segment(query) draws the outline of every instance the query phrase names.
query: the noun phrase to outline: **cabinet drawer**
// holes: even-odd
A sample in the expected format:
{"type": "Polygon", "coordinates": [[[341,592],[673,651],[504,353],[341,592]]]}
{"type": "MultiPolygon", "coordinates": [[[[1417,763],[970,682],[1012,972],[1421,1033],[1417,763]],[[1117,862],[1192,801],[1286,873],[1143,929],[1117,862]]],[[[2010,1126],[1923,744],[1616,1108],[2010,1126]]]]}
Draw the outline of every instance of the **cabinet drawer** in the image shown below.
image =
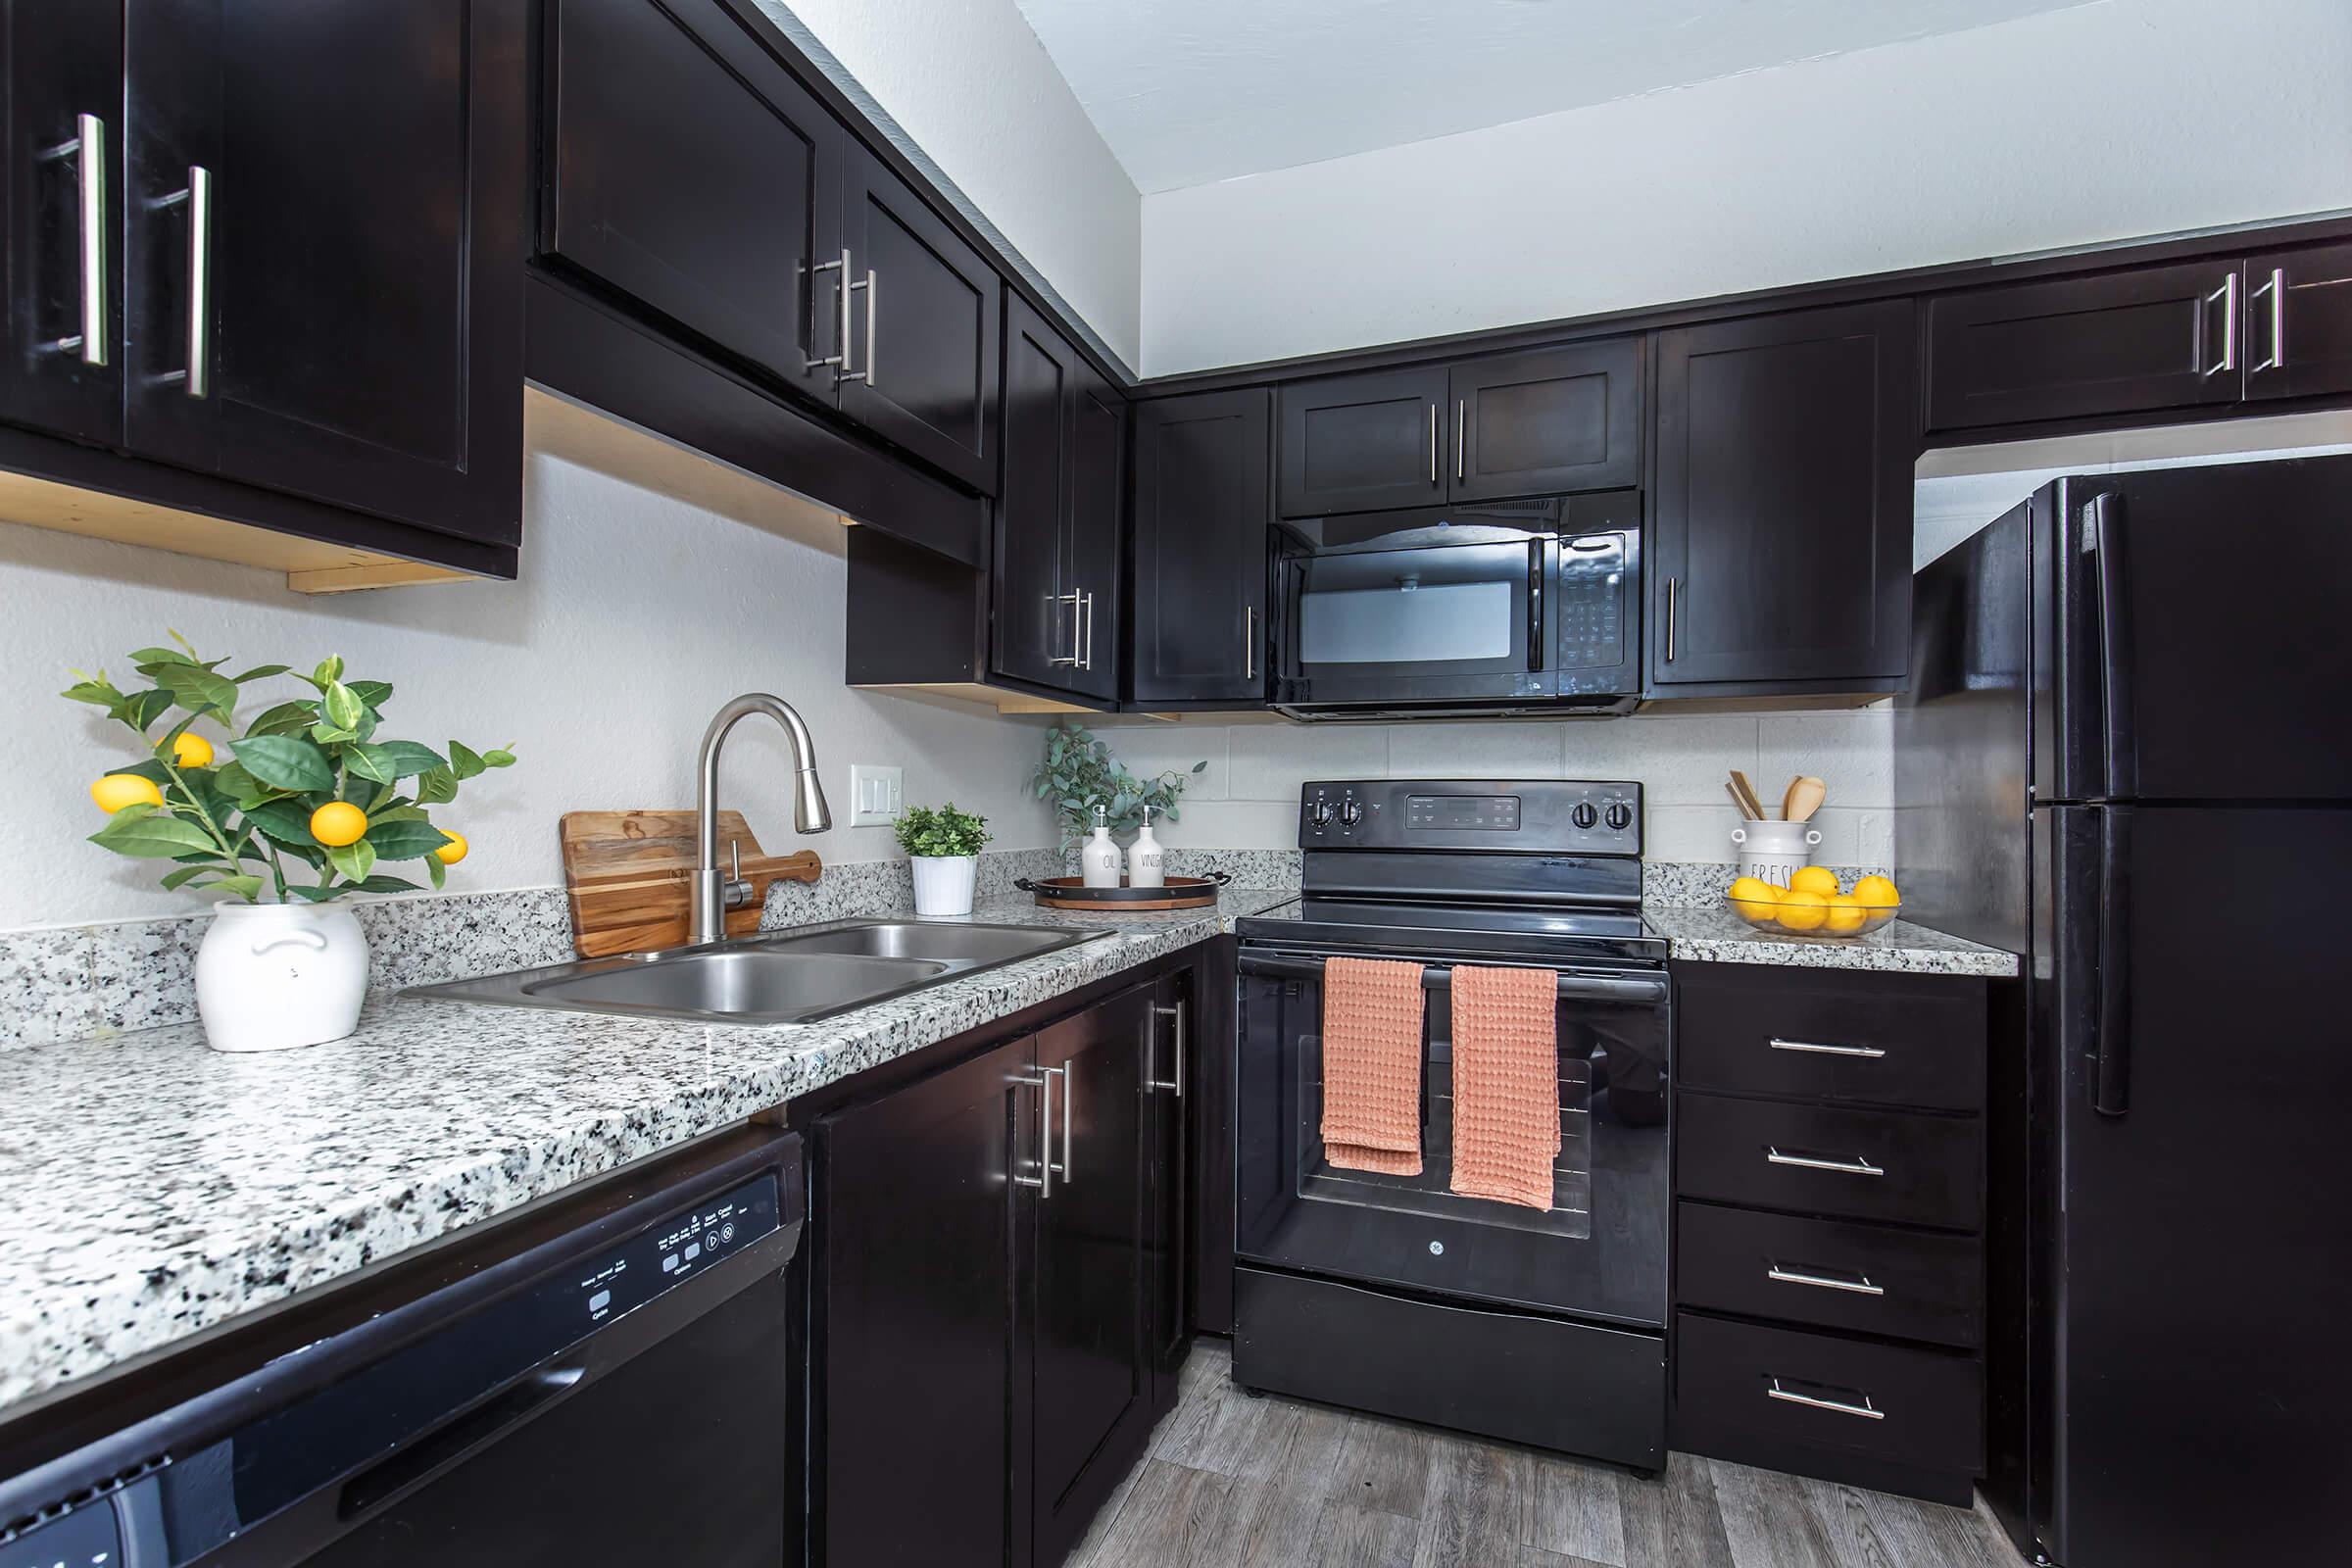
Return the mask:
{"type": "Polygon", "coordinates": [[[1984,1289],[1981,1241],[1975,1239],[1685,1202],[1677,1210],[1677,1295],[1689,1306],[1973,1348],[1982,1343],[1984,1289]]]}
{"type": "Polygon", "coordinates": [[[1936,1109],[1979,1111],[1984,1103],[1986,1041],[1985,990],[1982,981],[1944,977],[1824,974],[1752,965],[1685,965],[1677,969],[1677,1068],[1679,1081],[1689,1088],[1936,1109]]]}
{"type": "Polygon", "coordinates": [[[1686,1092],[1677,1098],[1679,1196],[1831,1216],[1898,1221],[1965,1230],[1976,1229],[1982,1210],[1983,1128],[1975,1119],[1724,1099],[1686,1092]]]}
{"type": "Polygon", "coordinates": [[[1894,1348],[1819,1334],[1732,1323],[1681,1313],[1675,1354],[1675,1445],[1706,1449],[1729,1438],[1752,1450],[1757,1444],[1835,1450],[1923,1470],[1974,1470],[1982,1454],[1982,1370],[1975,1358],[1946,1352],[1894,1348]]]}

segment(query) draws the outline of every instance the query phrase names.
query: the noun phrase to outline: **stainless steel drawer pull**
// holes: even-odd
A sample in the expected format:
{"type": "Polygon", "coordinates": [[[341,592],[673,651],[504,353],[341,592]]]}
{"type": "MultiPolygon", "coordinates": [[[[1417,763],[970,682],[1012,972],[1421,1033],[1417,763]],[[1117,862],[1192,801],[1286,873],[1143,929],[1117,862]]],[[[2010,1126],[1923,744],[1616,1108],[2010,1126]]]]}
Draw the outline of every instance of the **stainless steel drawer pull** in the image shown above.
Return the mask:
{"type": "Polygon", "coordinates": [[[1146,1090],[1151,1091],[1169,1091],[1180,1101],[1184,1095],[1187,1024],[1186,1003],[1180,1000],[1172,1005],[1154,1005],[1154,1014],[1172,1019],[1174,1036],[1173,1072],[1169,1081],[1158,1081],[1151,1078],[1148,1058],[1146,1090]]]}
{"type": "Polygon", "coordinates": [[[851,330],[851,304],[848,285],[852,264],[852,252],[845,247],[837,260],[810,267],[810,295],[809,310],[812,348],[814,331],[816,277],[827,272],[839,271],[843,286],[837,294],[836,352],[830,356],[806,360],[806,368],[811,370],[828,367],[834,368],[837,375],[847,367],[848,344],[851,330]]]}
{"type": "Polygon", "coordinates": [[[1253,605],[1245,608],[1245,680],[1255,680],[1257,675],[1256,658],[1255,609],[1253,605]]]}
{"type": "Polygon", "coordinates": [[[1048,1080],[1057,1076],[1060,1080],[1060,1157],[1058,1163],[1049,1159],[1048,1168],[1051,1173],[1061,1176],[1064,1187],[1072,1184],[1071,1155],[1071,1103],[1074,1079],[1069,1064],[1044,1070],[1048,1080]]]}
{"type": "Polygon", "coordinates": [[[1053,1161],[1052,1143],[1053,1069],[1039,1075],[1016,1077],[1010,1081],[1016,1085],[1039,1088],[1040,1092],[1040,1122],[1038,1175],[1030,1176],[1016,1173],[1013,1178],[1014,1184],[1039,1189],[1041,1198],[1051,1198],[1053,1175],[1060,1168],[1053,1161]]]}
{"type": "Polygon", "coordinates": [[[1782,1378],[1774,1377],[1768,1380],[1767,1394],[1770,1398],[1876,1421],[1885,1419],[1886,1413],[1877,1409],[1867,1395],[1859,1396],[1862,1402],[1857,1403],[1806,1395],[1784,1387],[1782,1378]]]}
{"type": "Polygon", "coordinates": [[[1466,400],[1457,400],[1455,480],[1464,479],[1466,450],[1466,400]]]}
{"type": "Polygon", "coordinates": [[[1429,407],[1428,420],[1429,473],[1430,482],[1434,485],[1440,483],[1440,438],[1439,431],[1440,412],[1439,405],[1433,402],[1429,407]]]}
{"type": "Polygon", "coordinates": [[[1851,1280],[1787,1269],[1773,1262],[1766,1271],[1767,1280],[1876,1297],[1885,1297],[1886,1289],[1875,1284],[1865,1275],[1851,1280]]]}
{"type": "Polygon", "coordinates": [[[841,381],[861,381],[870,388],[877,385],[875,362],[878,314],[878,286],[874,270],[869,267],[862,281],[848,283],[845,270],[844,307],[844,359],[838,375],[841,381]],[[862,289],[866,295],[866,328],[864,336],[864,366],[854,371],[849,367],[847,359],[847,325],[850,314],[849,295],[862,289]]]}
{"type": "Polygon", "coordinates": [[[1886,1056],[1886,1051],[1881,1048],[1794,1041],[1774,1037],[1768,1041],[1770,1049],[1779,1051],[1875,1059],[1886,1056]]]}
{"type": "Polygon", "coordinates": [[[1665,640],[1665,662],[1673,662],[1677,657],[1678,643],[1677,595],[1679,585],[1678,578],[1669,576],[1665,586],[1666,631],[1665,640]]]}
{"type": "Polygon", "coordinates": [[[1779,1165],[1870,1177],[1883,1177],[1886,1171],[1865,1159],[1839,1160],[1798,1153],[1784,1153],[1776,1148],[1768,1148],[1768,1163],[1779,1165]]]}
{"type": "Polygon", "coordinates": [[[2200,372],[2203,378],[2236,368],[2237,344],[2236,331],[2238,277],[2234,269],[2226,277],[2223,285],[2200,299],[2197,316],[2200,332],[2200,353],[2206,305],[2220,302],[2223,313],[2223,348],[2220,360],[2200,372]]]}
{"type": "Polygon", "coordinates": [[[2267,358],[2249,366],[2249,372],[2284,368],[2283,268],[2274,268],[2267,281],[2251,291],[2248,302],[2250,308],[2253,301],[2261,298],[2266,292],[2270,294],[2271,349],[2267,358]]]}
{"type": "Polygon", "coordinates": [[[188,166],[188,186],[155,201],[157,211],[185,206],[188,214],[186,369],[159,375],[160,382],[180,382],[186,397],[201,399],[210,395],[211,294],[210,251],[213,220],[212,173],[205,166],[188,166]]]}
{"type": "Polygon", "coordinates": [[[1049,666],[1081,666],[1081,658],[1079,650],[1081,606],[1082,596],[1075,594],[1048,595],[1049,616],[1055,634],[1053,640],[1056,642],[1060,617],[1059,607],[1065,603],[1071,606],[1072,617],[1072,653],[1067,656],[1049,656],[1049,666]]]}
{"type": "Polygon", "coordinates": [[[1076,663],[1079,668],[1091,671],[1093,635],[1095,624],[1095,594],[1090,591],[1080,596],[1079,608],[1081,630],[1080,654],[1076,663]]]}
{"type": "Polygon", "coordinates": [[[53,352],[75,353],[84,365],[104,368],[111,357],[107,319],[108,285],[106,200],[107,151],[104,122],[87,113],[76,116],[76,136],[49,150],[48,157],[74,160],[77,197],[77,250],[79,276],[79,331],[42,346],[53,352]]]}

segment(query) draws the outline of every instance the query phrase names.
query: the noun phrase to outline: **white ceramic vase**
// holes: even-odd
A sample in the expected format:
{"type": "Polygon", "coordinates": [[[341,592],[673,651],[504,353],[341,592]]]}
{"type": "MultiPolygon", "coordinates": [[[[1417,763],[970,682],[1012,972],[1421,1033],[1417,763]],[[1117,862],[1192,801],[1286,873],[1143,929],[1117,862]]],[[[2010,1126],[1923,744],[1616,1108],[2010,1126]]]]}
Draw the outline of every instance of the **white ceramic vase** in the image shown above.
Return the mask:
{"type": "Polygon", "coordinates": [[[220,904],[200,945],[196,967],[197,1005],[211,1048],[229,1053],[269,1052],[343,1039],[354,1031],[366,992],[368,965],[366,936],[351,909],[338,904],[220,904]]]}
{"type": "Polygon", "coordinates": [[[970,915],[973,906],[976,882],[976,856],[910,857],[916,915],[920,917],[970,915]]]}
{"type": "Polygon", "coordinates": [[[1802,821],[1793,823],[1776,820],[1746,820],[1731,834],[1737,848],[1740,873],[1786,887],[1796,869],[1810,863],[1813,848],[1821,842],[1822,834],[1802,821]]]}

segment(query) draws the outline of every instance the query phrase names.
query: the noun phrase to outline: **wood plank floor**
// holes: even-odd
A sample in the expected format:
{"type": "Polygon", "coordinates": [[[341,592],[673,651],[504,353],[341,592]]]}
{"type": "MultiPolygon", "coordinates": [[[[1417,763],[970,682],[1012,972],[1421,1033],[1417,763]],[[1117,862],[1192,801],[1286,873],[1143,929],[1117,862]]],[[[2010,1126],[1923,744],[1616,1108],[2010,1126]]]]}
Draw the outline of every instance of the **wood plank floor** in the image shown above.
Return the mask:
{"type": "Polygon", "coordinates": [[[1218,1341],[1200,1341],[1187,1363],[1179,1402],[1154,1435],[1150,1453],[1106,1504],[1066,1568],[2022,1568],[1989,1516],[1676,1453],[1665,1476],[1646,1481],[1621,1469],[1272,1396],[1252,1398],[1230,1384],[1230,1351],[1218,1341]]]}

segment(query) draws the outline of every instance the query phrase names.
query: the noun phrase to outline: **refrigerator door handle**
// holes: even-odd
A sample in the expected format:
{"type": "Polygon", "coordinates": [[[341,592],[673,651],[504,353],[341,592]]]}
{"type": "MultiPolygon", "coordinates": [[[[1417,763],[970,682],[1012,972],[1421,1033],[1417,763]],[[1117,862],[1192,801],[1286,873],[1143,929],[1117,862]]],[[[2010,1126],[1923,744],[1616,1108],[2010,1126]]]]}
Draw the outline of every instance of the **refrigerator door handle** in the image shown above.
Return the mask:
{"type": "Polygon", "coordinates": [[[2121,494],[2109,493],[2093,497],[2085,507],[2084,531],[2092,542],[2097,620],[2097,652],[2103,717],[2104,794],[2110,798],[2131,796],[2137,788],[2136,750],[2132,714],[2131,629],[2124,539],[2125,502],[2121,494]]]}
{"type": "Polygon", "coordinates": [[[2099,811],[2097,980],[2089,1084],[2093,1109],[2105,1116],[2122,1117],[2128,1113],[2130,1070],[2131,838],[2133,813],[2132,808],[2111,806],[2099,811]]]}

